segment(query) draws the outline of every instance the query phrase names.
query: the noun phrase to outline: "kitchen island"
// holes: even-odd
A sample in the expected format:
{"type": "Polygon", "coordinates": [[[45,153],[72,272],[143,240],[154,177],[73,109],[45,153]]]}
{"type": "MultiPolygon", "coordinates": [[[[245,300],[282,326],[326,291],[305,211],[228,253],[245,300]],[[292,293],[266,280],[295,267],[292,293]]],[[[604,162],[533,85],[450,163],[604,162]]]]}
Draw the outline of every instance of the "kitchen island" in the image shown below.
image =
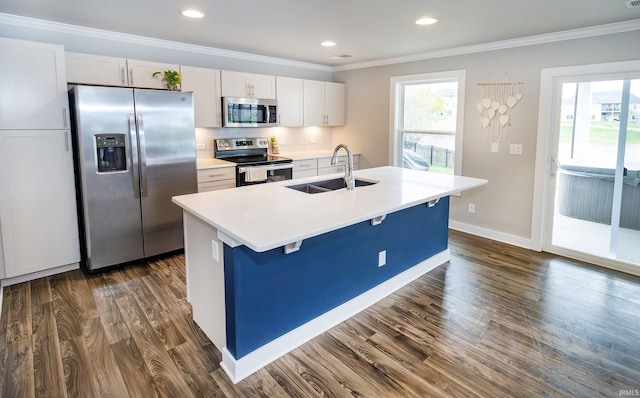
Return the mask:
{"type": "Polygon", "coordinates": [[[317,177],[174,197],[173,201],[184,210],[185,250],[187,277],[187,297],[193,308],[194,319],[222,353],[222,366],[233,382],[237,382],[310,339],[359,312],[418,277],[449,260],[448,241],[449,195],[486,184],[486,180],[389,167],[355,171],[356,178],[376,184],[313,194],[293,190],[287,186],[341,177],[337,175],[317,177]]]}

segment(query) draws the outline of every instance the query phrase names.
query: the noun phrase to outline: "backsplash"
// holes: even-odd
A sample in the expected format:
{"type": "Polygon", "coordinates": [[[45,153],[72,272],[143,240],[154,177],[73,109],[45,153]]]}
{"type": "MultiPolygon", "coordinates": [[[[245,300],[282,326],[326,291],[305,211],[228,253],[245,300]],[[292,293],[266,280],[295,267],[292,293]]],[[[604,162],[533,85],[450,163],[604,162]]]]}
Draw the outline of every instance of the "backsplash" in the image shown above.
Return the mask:
{"type": "Polygon", "coordinates": [[[332,129],[328,127],[273,127],[269,128],[219,128],[215,129],[211,128],[196,128],[196,144],[200,147],[204,144],[204,149],[197,149],[197,158],[209,158],[213,157],[214,147],[214,140],[222,138],[239,138],[270,137],[275,136],[279,144],[280,149],[280,153],[285,153],[327,150],[332,150],[332,129]]]}

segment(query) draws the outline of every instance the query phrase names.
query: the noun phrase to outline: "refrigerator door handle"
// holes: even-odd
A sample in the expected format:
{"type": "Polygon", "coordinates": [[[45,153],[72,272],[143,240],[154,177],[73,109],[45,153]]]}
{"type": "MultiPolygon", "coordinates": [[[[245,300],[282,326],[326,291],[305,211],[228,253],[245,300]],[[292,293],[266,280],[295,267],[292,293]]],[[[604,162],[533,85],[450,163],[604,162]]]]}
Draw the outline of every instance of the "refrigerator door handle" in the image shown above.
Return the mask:
{"type": "Polygon", "coordinates": [[[138,136],[136,128],[136,123],[135,114],[131,113],[129,119],[129,126],[130,140],[131,154],[132,164],[131,166],[132,170],[134,194],[134,198],[140,198],[139,173],[138,145],[138,136]]]}
{"type": "Polygon", "coordinates": [[[140,192],[142,197],[147,197],[147,176],[146,167],[147,163],[146,152],[146,146],[144,130],[143,119],[143,115],[139,113],[137,116],[138,122],[138,131],[139,141],[140,151],[139,149],[140,157],[140,165],[141,183],[141,187],[140,192]]]}

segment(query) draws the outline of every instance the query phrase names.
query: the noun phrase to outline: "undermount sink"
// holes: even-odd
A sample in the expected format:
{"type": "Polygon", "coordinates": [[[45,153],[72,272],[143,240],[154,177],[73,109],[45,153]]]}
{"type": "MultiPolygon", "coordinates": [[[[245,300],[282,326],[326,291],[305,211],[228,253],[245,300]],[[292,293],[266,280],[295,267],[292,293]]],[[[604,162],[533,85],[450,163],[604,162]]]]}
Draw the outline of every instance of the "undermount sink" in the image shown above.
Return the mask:
{"type": "MultiPolygon", "coordinates": [[[[346,188],[346,183],[344,178],[335,178],[337,179],[323,180],[306,183],[287,186],[285,187],[309,194],[313,194],[327,192],[346,188]]],[[[375,184],[378,182],[358,179],[356,177],[355,182],[355,188],[375,184]]]]}

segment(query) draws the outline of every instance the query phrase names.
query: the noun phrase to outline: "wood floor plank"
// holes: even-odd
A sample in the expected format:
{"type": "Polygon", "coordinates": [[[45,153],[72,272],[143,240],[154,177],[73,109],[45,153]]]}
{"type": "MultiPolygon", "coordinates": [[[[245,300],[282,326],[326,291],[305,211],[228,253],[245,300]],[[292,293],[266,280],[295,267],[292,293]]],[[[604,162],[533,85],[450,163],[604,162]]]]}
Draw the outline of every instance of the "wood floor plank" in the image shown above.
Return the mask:
{"type": "MultiPolygon", "coordinates": [[[[52,300],[36,300],[39,304],[33,304],[32,307],[38,307],[41,309],[32,311],[33,317],[34,332],[32,336],[33,364],[35,397],[40,397],[44,396],[63,397],[67,395],[63,369],[62,355],[56,328],[53,304],[52,300]]],[[[41,287],[44,291],[48,290],[44,283],[41,287]]]]}
{"type": "Polygon", "coordinates": [[[96,379],[98,391],[98,397],[120,397],[125,398],[129,395],[120,370],[115,358],[109,341],[100,318],[97,317],[90,320],[86,325],[84,331],[84,338],[88,353],[96,379]]]}
{"type": "Polygon", "coordinates": [[[186,342],[169,350],[169,355],[176,365],[178,369],[182,374],[191,391],[191,395],[195,397],[219,396],[222,395],[222,390],[214,381],[211,377],[206,367],[198,358],[196,351],[191,344],[186,342]]]}
{"type": "Polygon", "coordinates": [[[60,342],[62,361],[67,393],[69,397],[95,397],[99,396],[95,373],[94,373],[90,358],[82,336],[70,338],[60,342]]]}
{"type": "Polygon", "coordinates": [[[26,282],[17,286],[9,286],[8,303],[8,311],[2,315],[7,316],[6,345],[4,356],[3,396],[12,397],[33,397],[35,393],[35,385],[33,369],[32,330],[30,283],[26,282]]]}
{"type": "Polygon", "coordinates": [[[128,338],[116,342],[110,345],[112,350],[130,397],[160,397],[161,395],[150,373],[142,359],[142,355],[132,338],[128,338]]]}
{"type": "Polygon", "coordinates": [[[133,338],[141,353],[144,361],[156,385],[161,396],[170,397],[176,397],[189,390],[189,387],[164,348],[160,338],[156,334],[136,300],[131,297],[126,296],[116,300],[117,303],[125,318],[133,338]]]}
{"type": "Polygon", "coordinates": [[[190,304],[186,300],[184,254],[178,253],[129,264],[92,275],[76,271],[5,287],[0,324],[0,389],[2,397],[69,396],[114,397],[339,397],[530,397],[620,396],[620,391],[640,388],[640,279],[545,253],[537,253],[451,230],[450,238],[451,260],[234,385],[220,366],[221,354],[193,320],[190,304]]]}

